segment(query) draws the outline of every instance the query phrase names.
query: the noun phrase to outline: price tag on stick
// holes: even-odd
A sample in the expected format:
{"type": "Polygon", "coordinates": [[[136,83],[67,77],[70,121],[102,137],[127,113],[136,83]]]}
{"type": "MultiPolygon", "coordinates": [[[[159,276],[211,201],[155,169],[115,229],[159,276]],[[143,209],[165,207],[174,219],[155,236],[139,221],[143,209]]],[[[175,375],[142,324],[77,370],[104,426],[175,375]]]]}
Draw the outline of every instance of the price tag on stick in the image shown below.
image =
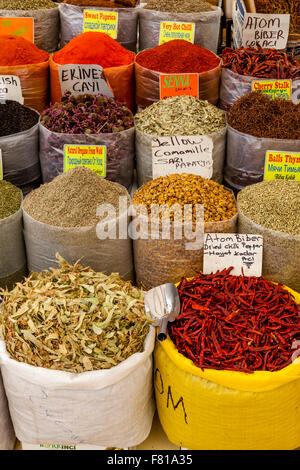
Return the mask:
{"type": "Polygon", "coordinates": [[[101,32],[106,34],[112,38],[117,40],[118,28],[118,12],[112,11],[85,10],[84,9],[83,16],[83,32],[87,32],[91,31],[96,32],[101,32]]]}
{"type": "Polygon", "coordinates": [[[211,179],[213,172],[213,161],[212,157],[213,147],[213,142],[211,137],[207,136],[174,136],[170,137],[157,137],[152,140],[152,163],[153,179],[161,176],[165,176],[176,173],[178,174],[187,173],[199,175],[207,179],[211,179]]]}
{"type": "Polygon", "coordinates": [[[285,180],[300,181],[300,153],[292,152],[274,151],[271,150],[266,152],[265,166],[264,173],[264,181],[277,180],[285,180]]]}
{"type": "Polygon", "coordinates": [[[259,92],[265,94],[272,99],[278,98],[287,100],[291,100],[292,90],[292,81],[287,79],[282,80],[256,80],[252,81],[252,91],[259,92]]]}
{"type": "Polygon", "coordinates": [[[269,14],[245,13],[242,35],[242,45],[245,47],[255,47],[258,45],[264,48],[268,48],[285,49],[287,44],[289,34],[290,16],[289,14],[269,14]]]}
{"type": "Polygon", "coordinates": [[[243,270],[245,276],[261,276],[262,272],[263,240],[263,236],[251,234],[211,233],[204,236],[204,253],[203,270],[204,274],[209,274],[214,273],[218,270],[222,270],[230,267],[234,267],[230,274],[237,275],[241,275],[243,270]]]}
{"type": "Polygon", "coordinates": [[[191,43],[194,43],[195,29],[195,23],[174,22],[170,21],[160,21],[160,31],[159,46],[167,42],[172,40],[179,39],[185,40],[191,43]]]}
{"type": "Polygon", "coordinates": [[[64,145],[64,173],[73,168],[80,166],[88,168],[96,172],[100,176],[104,178],[106,177],[106,146],[90,145],[71,144],[69,145],[64,145]]]}
{"type": "Polygon", "coordinates": [[[190,74],[160,74],[160,99],[170,98],[169,97],[185,95],[194,96],[195,98],[199,98],[199,77],[197,73],[192,73],[190,74]]]}

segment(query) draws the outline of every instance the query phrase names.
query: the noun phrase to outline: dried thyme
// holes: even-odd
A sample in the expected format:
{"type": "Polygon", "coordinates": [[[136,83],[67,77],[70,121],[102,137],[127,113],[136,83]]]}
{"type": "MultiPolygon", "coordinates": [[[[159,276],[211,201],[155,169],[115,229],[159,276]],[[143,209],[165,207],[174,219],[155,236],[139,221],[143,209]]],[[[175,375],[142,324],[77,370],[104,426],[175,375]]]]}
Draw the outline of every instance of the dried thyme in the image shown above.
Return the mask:
{"type": "Polygon", "coordinates": [[[73,266],[69,264],[58,255],[61,268],[37,274],[33,274],[15,287],[11,292],[0,292],[3,299],[3,307],[1,311],[1,336],[5,340],[7,351],[13,359],[36,366],[76,373],[93,370],[108,369],[122,362],[135,353],[142,352],[145,339],[148,333],[151,321],[145,314],[144,307],[143,292],[120,278],[118,274],[107,276],[76,264],[73,266]]]}
{"type": "Polygon", "coordinates": [[[21,191],[9,182],[4,180],[0,180],[0,220],[6,218],[10,216],[19,210],[21,203],[21,191]]]}
{"type": "Polygon", "coordinates": [[[201,0],[149,0],[144,8],[164,12],[172,12],[179,13],[184,12],[182,13],[191,12],[206,12],[212,10],[212,6],[205,1],[201,0]]]}
{"type": "Polygon", "coordinates": [[[207,101],[200,100],[193,97],[184,95],[170,98],[156,102],[135,116],[135,124],[137,129],[145,133],[162,136],[183,135],[205,135],[214,133],[219,131],[226,126],[226,120],[225,113],[207,101]]]}
{"type": "Polygon", "coordinates": [[[299,211],[300,205],[300,182],[292,181],[265,181],[247,187],[238,194],[238,204],[241,211],[244,215],[257,224],[272,230],[283,232],[292,235],[300,235],[300,215],[299,211]]]}
{"type": "Polygon", "coordinates": [[[24,208],[27,213],[36,220],[51,225],[61,227],[73,227],[92,226],[97,224],[100,221],[96,214],[97,208],[100,204],[111,204],[117,209],[119,205],[119,196],[127,196],[126,190],[120,185],[104,179],[99,176],[93,171],[87,168],[81,167],[77,167],[56,177],[52,182],[44,184],[29,194],[24,202],[24,208]]]}

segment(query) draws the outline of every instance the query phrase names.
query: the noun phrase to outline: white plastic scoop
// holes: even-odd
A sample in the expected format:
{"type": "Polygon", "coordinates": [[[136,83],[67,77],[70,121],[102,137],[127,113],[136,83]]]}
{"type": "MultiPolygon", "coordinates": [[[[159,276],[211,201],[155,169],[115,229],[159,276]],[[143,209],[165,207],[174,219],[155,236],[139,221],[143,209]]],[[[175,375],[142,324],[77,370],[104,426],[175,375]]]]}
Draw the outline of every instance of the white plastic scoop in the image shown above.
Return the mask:
{"type": "Polygon", "coordinates": [[[173,322],[180,312],[180,298],[177,289],[173,283],[169,283],[154,288],[147,292],[146,292],[144,301],[145,303],[145,309],[147,314],[152,317],[155,322],[154,326],[159,326],[158,340],[163,342],[167,337],[167,330],[168,322],[173,322]]]}

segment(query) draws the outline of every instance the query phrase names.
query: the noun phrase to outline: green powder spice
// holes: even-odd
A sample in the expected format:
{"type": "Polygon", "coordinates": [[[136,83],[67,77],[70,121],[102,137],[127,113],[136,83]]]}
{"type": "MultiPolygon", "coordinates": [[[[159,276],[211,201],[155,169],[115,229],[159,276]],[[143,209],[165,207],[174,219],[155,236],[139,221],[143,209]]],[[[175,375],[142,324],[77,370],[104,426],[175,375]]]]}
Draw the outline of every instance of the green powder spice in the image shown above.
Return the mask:
{"type": "Polygon", "coordinates": [[[278,181],[266,181],[256,184],[247,187],[239,193],[237,199],[240,210],[245,216],[257,224],[269,229],[286,233],[293,235],[300,235],[300,182],[290,181],[278,181]]]}
{"type": "Polygon", "coordinates": [[[210,11],[213,9],[211,5],[205,1],[201,0],[148,0],[145,8],[147,9],[165,12],[185,13],[190,12],[205,12],[210,11]]]}
{"type": "Polygon", "coordinates": [[[207,101],[200,100],[190,96],[183,95],[170,98],[156,102],[135,116],[135,124],[137,129],[145,133],[162,136],[183,135],[206,135],[218,132],[226,126],[226,121],[225,112],[219,109],[207,101]]]}
{"type": "Polygon", "coordinates": [[[96,225],[100,219],[96,216],[97,208],[100,204],[112,204],[117,210],[119,205],[119,196],[126,196],[127,192],[121,185],[109,181],[102,178],[90,169],[82,167],[78,167],[58,176],[52,181],[41,186],[29,194],[24,201],[24,209],[30,216],[36,220],[53,226],[62,227],[83,227],[96,225]]]}
{"type": "Polygon", "coordinates": [[[28,10],[47,9],[56,8],[57,6],[58,5],[50,0],[0,0],[0,9],[7,10],[21,10],[25,11],[28,10]]]}
{"type": "Polygon", "coordinates": [[[8,217],[18,211],[21,205],[21,198],[22,200],[21,192],[19,189],[9,182],[4,180],[0,180],[0,220],[8,217]]]}

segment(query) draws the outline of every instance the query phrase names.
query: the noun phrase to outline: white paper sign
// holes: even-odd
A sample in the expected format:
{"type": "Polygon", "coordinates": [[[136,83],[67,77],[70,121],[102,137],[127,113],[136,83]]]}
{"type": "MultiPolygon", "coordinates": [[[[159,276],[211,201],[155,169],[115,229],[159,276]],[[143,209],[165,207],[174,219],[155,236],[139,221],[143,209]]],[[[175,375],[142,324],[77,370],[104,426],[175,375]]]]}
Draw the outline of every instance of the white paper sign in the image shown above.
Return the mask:
{"type": "Polygon", "coordinates": [[[242,45],[245,47],[254,47],[259,44],[263,48],[268,48],[285,49],[286,47],[289,34],[290,16],[289,14],[268,14],[246,13],[244,19],[242,45]]]}
{"type": "Polygon", "coordinates": [[[22,95],[22,91],[20,79],[18,76],[10,75],[0,75],[0,101],[5,100],[3,101],[10,100],[11,100],[19,102],[20,104],[24,104],[24,99],[22,95]]]}
{"type": "Polygon", "coordinates": [[[210,234],[205,234],[204,241],[204,255],[203,270],[204,274],[209,274],[214,273],[218,270],[222,270],[226,268],[234,267],[230,274],[236,275],[240,275],[243,271],[245,276],[261,276],[262,272],[263,237],[259,235],[251,234],[212,233],[210,234]]]}
{"type": "Polygon", "coordinates": [[[213,173],[213,160],[212,158],[213,144],[212,138],[208,136],[173,136],[171,137],[157,137],[152,139],[152,161],[153,179],[162,176],[166,176],[172,174],[179,174],[186,173],[199,175],[205,178],[210,179],[213,173]]]}
{"type": "Polygon", "coordinates": [[[88,65],[76,64],[67,64],[59,67],[59,76],[62,95],[66,91],[70,91],[74,94],[102,94],[109,97],[113,97],[114,96],[111,90],[108,86],[105,79],[103,69],[100,65],[94,65],[86,64],[88,65]]]}

